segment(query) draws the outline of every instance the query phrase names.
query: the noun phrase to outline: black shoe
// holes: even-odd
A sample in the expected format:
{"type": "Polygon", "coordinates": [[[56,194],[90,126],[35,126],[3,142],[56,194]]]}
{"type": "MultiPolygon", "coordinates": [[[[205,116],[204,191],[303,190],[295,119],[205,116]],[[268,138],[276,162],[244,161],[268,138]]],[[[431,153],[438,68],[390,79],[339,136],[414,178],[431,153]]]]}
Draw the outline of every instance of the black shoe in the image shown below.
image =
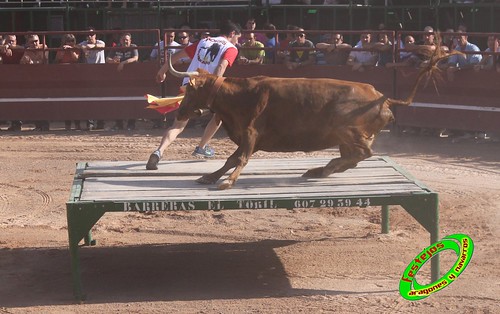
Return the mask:
{"type": "Polygon", "coordinates": [[[147,163],[146,168],[148,170],[156,170],[158,169],[158,165],[160,158],[156,153],[151,154],[147,163]]]}

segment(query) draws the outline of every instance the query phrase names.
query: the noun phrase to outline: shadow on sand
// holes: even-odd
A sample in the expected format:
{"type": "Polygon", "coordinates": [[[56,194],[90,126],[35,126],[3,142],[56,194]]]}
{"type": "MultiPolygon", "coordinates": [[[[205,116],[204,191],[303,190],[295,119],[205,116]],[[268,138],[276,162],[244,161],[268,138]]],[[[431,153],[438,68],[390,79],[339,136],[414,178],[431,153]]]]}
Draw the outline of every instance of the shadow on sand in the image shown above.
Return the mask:
{"type": "MultiPolygon", "coordinates": [[[[263,241],[242,243],[223,243],[169,244],[111,247],[85,247],[81,249],[82,281],[87,297],[85,303],[96,304],[100,303],[127,302],[227,299],[241,299],[275,297],[284,297],[296,295],[323,295],[352,294],[358,292],[303,289],[295,289],[291,286],[285,270],[274,249],[295,244],[295,241],[281,240],[267,240],[263,241]]],[[[69,251],[65,248],[0,249],[0,265],[4,269],[15,269],[14,265],[18,265],[17,271],[10,273],[0,271],[5,291],[0,291],[0,307],[21,307],[68,304],[75,303],[72,292],[69,251]]]]}

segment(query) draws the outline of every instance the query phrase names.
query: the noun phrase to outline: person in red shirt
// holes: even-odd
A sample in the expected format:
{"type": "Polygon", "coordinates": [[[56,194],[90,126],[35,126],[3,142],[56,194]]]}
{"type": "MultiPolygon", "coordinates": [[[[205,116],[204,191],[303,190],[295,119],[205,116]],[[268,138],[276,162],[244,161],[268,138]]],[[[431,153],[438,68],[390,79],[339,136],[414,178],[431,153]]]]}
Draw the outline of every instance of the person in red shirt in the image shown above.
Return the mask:
{"type": "MultiPolygon", "coordinates": [[[[80,54],[81,53],[80,49],[76,47],[76,37],[72,34],[64,34],[61,39],[61,50],[57,51],[54,62],[58,64],[70,64],[79,62],[80,54]]],[[[71,120],[65,120],[65,129],[70,131],[71,127],[71,120]]],[[[75,127],[77,130],[81,130],[80,120],[74,120],[75,127]]]]}
{"type": "Polygon", "coordinates": [[[55,63],[65,64],[78,63],[80,56],[80,49],[76,47],[76,37],[72,34],[64,34],[61,40],[61,50],[57,51],[55,59],[55,63]]]}
{"type": "MultiPolygon", "coordinates": [[[[192,60],[187,71],[194,71],[199,68],[204,69],[217,76],[223,76],[225,70],[233,64],[238,54],[236,45],[241,34],[239,26],[227,20],[221,27],[221,36],[215,37],[209,37],[201,40],[170,56],[172,64],[174,64],[183,58],[189,57],[192,60]]],[[[151,154],[146,166],[147,170],[156,170],[164,151],[177,137],[183,130],[189,121],[180,121],[175,119],[174,123],[170,128],[166,130],[163,136],[159,147],[151,154]]],[[[207,157],[214,157],[214,150],[207,145],[209,141],[213,136],[221,125],[221,121],[214,115],[206,127],[200,142],[193,153],[194,156],[207,157]]],[[[169,67],[167,61],[157,73],[156,79],[159,83],[164,81],[169,67]]],[[[187,84],[189,78],[184,78],[183,85],[187,84]]]]}

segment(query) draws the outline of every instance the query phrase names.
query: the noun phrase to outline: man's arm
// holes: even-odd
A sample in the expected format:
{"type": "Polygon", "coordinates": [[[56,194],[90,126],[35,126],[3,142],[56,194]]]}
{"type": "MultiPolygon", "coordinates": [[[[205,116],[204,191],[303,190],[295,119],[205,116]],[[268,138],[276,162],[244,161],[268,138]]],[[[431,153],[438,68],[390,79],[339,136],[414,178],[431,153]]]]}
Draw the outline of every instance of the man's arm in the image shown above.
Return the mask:
{"type": "Polygon", "coordinates": [[[105,46],[105,42],[98,40],[97,39],[95,46],[95,48],[104,48],[105,46]]]}
{"type": "Polygon", "coordinates": [[[223,58],[216,68],[213,74],[220,77],[223,76],[224,73],[229,64],[229,61],[223,58]]]}

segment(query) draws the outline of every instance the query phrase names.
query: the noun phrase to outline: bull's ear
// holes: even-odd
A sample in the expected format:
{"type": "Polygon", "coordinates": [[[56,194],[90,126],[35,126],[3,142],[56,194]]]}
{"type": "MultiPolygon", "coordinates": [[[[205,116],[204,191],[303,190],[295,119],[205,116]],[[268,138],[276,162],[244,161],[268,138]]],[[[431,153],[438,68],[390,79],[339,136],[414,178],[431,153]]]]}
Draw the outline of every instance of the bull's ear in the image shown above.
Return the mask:
{"type": "Polygon", "coordinates": [[[195,87],[195,82],[196,84],[195,77],[190,77],[189,82],[189,83],[191,87],[195,87]]]}

